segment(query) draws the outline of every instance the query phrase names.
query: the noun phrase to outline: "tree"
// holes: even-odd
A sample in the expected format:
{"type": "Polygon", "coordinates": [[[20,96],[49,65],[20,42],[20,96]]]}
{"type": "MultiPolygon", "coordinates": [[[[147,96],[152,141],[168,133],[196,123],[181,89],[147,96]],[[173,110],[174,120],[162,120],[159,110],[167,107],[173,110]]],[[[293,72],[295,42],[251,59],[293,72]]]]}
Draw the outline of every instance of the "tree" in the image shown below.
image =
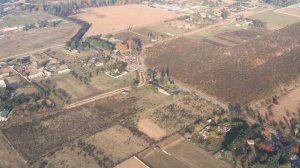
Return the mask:
{"type": "Polygon", "coordinates": [[[221,17],[224,19],[225,19],[230,15],[229,11],[225,10],[224,9],[221,13],[221,17]]]}
{"type": "Polygon", "coordinates": [[[252,21],[253,23],[253,25],[254,27],[263,28],[265,27],[267,23],[257,19],[256,19],[252,21]]]}
{"type": "Polygon", "coordinates": [[[279,161],[278,163],[279,157],[278,155],[274,155],[270,157],[269,157],[266,164],[266,168],[278,168],[279,166],[279,161]]]}

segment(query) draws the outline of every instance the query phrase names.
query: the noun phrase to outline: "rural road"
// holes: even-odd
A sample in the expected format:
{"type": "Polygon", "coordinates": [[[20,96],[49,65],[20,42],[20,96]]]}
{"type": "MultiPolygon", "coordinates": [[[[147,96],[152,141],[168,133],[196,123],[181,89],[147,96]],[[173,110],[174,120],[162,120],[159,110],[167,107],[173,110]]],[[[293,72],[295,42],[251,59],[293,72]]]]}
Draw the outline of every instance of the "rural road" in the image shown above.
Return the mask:
{"type": "Polygon", "coordinates": [[[127,86],[127,87],[122,88],[112,91],[108,92],[95,96],[84,99],[70,104],[65,106],[64,109],[70,109],[80,106],[96,101],[109,97],[110,97],[123,92],[124,91],[126,91],[131,90],[131,86],[127,86]]]}

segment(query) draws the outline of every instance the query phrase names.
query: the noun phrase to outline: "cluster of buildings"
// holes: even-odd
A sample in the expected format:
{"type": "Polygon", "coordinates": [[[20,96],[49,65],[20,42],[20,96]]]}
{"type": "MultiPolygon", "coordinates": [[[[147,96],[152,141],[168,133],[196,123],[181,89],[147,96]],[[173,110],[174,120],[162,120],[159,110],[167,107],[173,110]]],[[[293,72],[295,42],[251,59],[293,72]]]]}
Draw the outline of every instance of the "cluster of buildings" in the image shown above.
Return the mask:
{"type": "Polygon", "coordinates": [[[60,74],[67,73],[71,71],[66,64],[60,62],[55,58],[49,57],[47,54],[43,53],[36,57],[32,57],[36,60],[32,61],[31,62],[31,58],[29,55],[30,59],[26,57],[25,57],[9,62],[13,66],[11,67],[29,80],[34,80],[42,78],[49,77],[56,74],[60,74]],[[27,61],[21,61],[25,59],[26,58],[27,61]]]}

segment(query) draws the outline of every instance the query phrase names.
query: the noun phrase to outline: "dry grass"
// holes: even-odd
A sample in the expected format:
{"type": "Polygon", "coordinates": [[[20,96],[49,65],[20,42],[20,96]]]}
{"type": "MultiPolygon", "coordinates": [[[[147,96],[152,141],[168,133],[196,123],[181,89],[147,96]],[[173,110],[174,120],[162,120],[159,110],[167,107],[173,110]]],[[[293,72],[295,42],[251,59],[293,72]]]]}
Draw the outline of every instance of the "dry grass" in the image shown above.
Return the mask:
{"type": "Polygon", "coordinates": [[[124,159],[129,157],[143,149],[149,146],[147,142],[141,138],[135,136],[127,129],[117,125],[101,132],[95,134],[91,136],[82,138],[75,141],[71,145],[66,146],[52,154],[44,158],[34,165],[37,167],[40,164],[44,162],[52,166],[57,167],[71,167],[75,168],[86,167],[105,167],[104,165],[110,167],[114,165],[124,159]]]}
{"type": "Polygon", "coordinates": [[[172,12],[150,7],[145,5],[129,4],[131,5],[115,6],[105,7],[93,8],[89,9],[84,13],[77,17],[88,22],[92,23],[92,26],[86,35],[88,36],[100,34],[106,34],[119,31],[124,30],[131,26],[136,27],[142,27],[146,25],[151,24],[162,21],[177,17],[178,15],[172,12]]]}
{"type": "Polygon", "coordinates": [[[2,168],[15,168],[13,167],[20,168],[27,168],[28,166],[21,160],[19,156],[9,144],[4,136],[0,130],[0,159],[1,157],[0,166],[2,168]]]}
{"type": "Polygon", "coordinates": [[[10,34],[5,35],[1,37],[0,38],[0,59],[15,55],[33,51],[45,48],[63,44],[71,37],[77,32],[78,26],[73,25],[69,26],[60,28],[59,27],[53,28],[46,28],[28,31],[26,32],[21,32],[10,34]]]}

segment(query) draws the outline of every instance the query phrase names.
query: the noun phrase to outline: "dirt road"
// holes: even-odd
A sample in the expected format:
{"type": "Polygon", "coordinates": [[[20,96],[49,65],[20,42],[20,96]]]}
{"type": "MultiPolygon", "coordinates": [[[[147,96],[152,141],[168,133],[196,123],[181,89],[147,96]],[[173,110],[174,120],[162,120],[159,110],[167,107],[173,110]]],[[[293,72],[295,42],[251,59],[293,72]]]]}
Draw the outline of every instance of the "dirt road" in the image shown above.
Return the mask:
{"type": "Polygon", "coordinates": [[[64,107],[64,109],[70,109],[80,106],[96,101],[112,96],[117,95],[115,94],[123,93],[121,92],[131,90],[131,86],[127,86],[127,87],[122,88],[112,91],[102,94],[95,96],[82,100],[72,103],[64,107]]]}

